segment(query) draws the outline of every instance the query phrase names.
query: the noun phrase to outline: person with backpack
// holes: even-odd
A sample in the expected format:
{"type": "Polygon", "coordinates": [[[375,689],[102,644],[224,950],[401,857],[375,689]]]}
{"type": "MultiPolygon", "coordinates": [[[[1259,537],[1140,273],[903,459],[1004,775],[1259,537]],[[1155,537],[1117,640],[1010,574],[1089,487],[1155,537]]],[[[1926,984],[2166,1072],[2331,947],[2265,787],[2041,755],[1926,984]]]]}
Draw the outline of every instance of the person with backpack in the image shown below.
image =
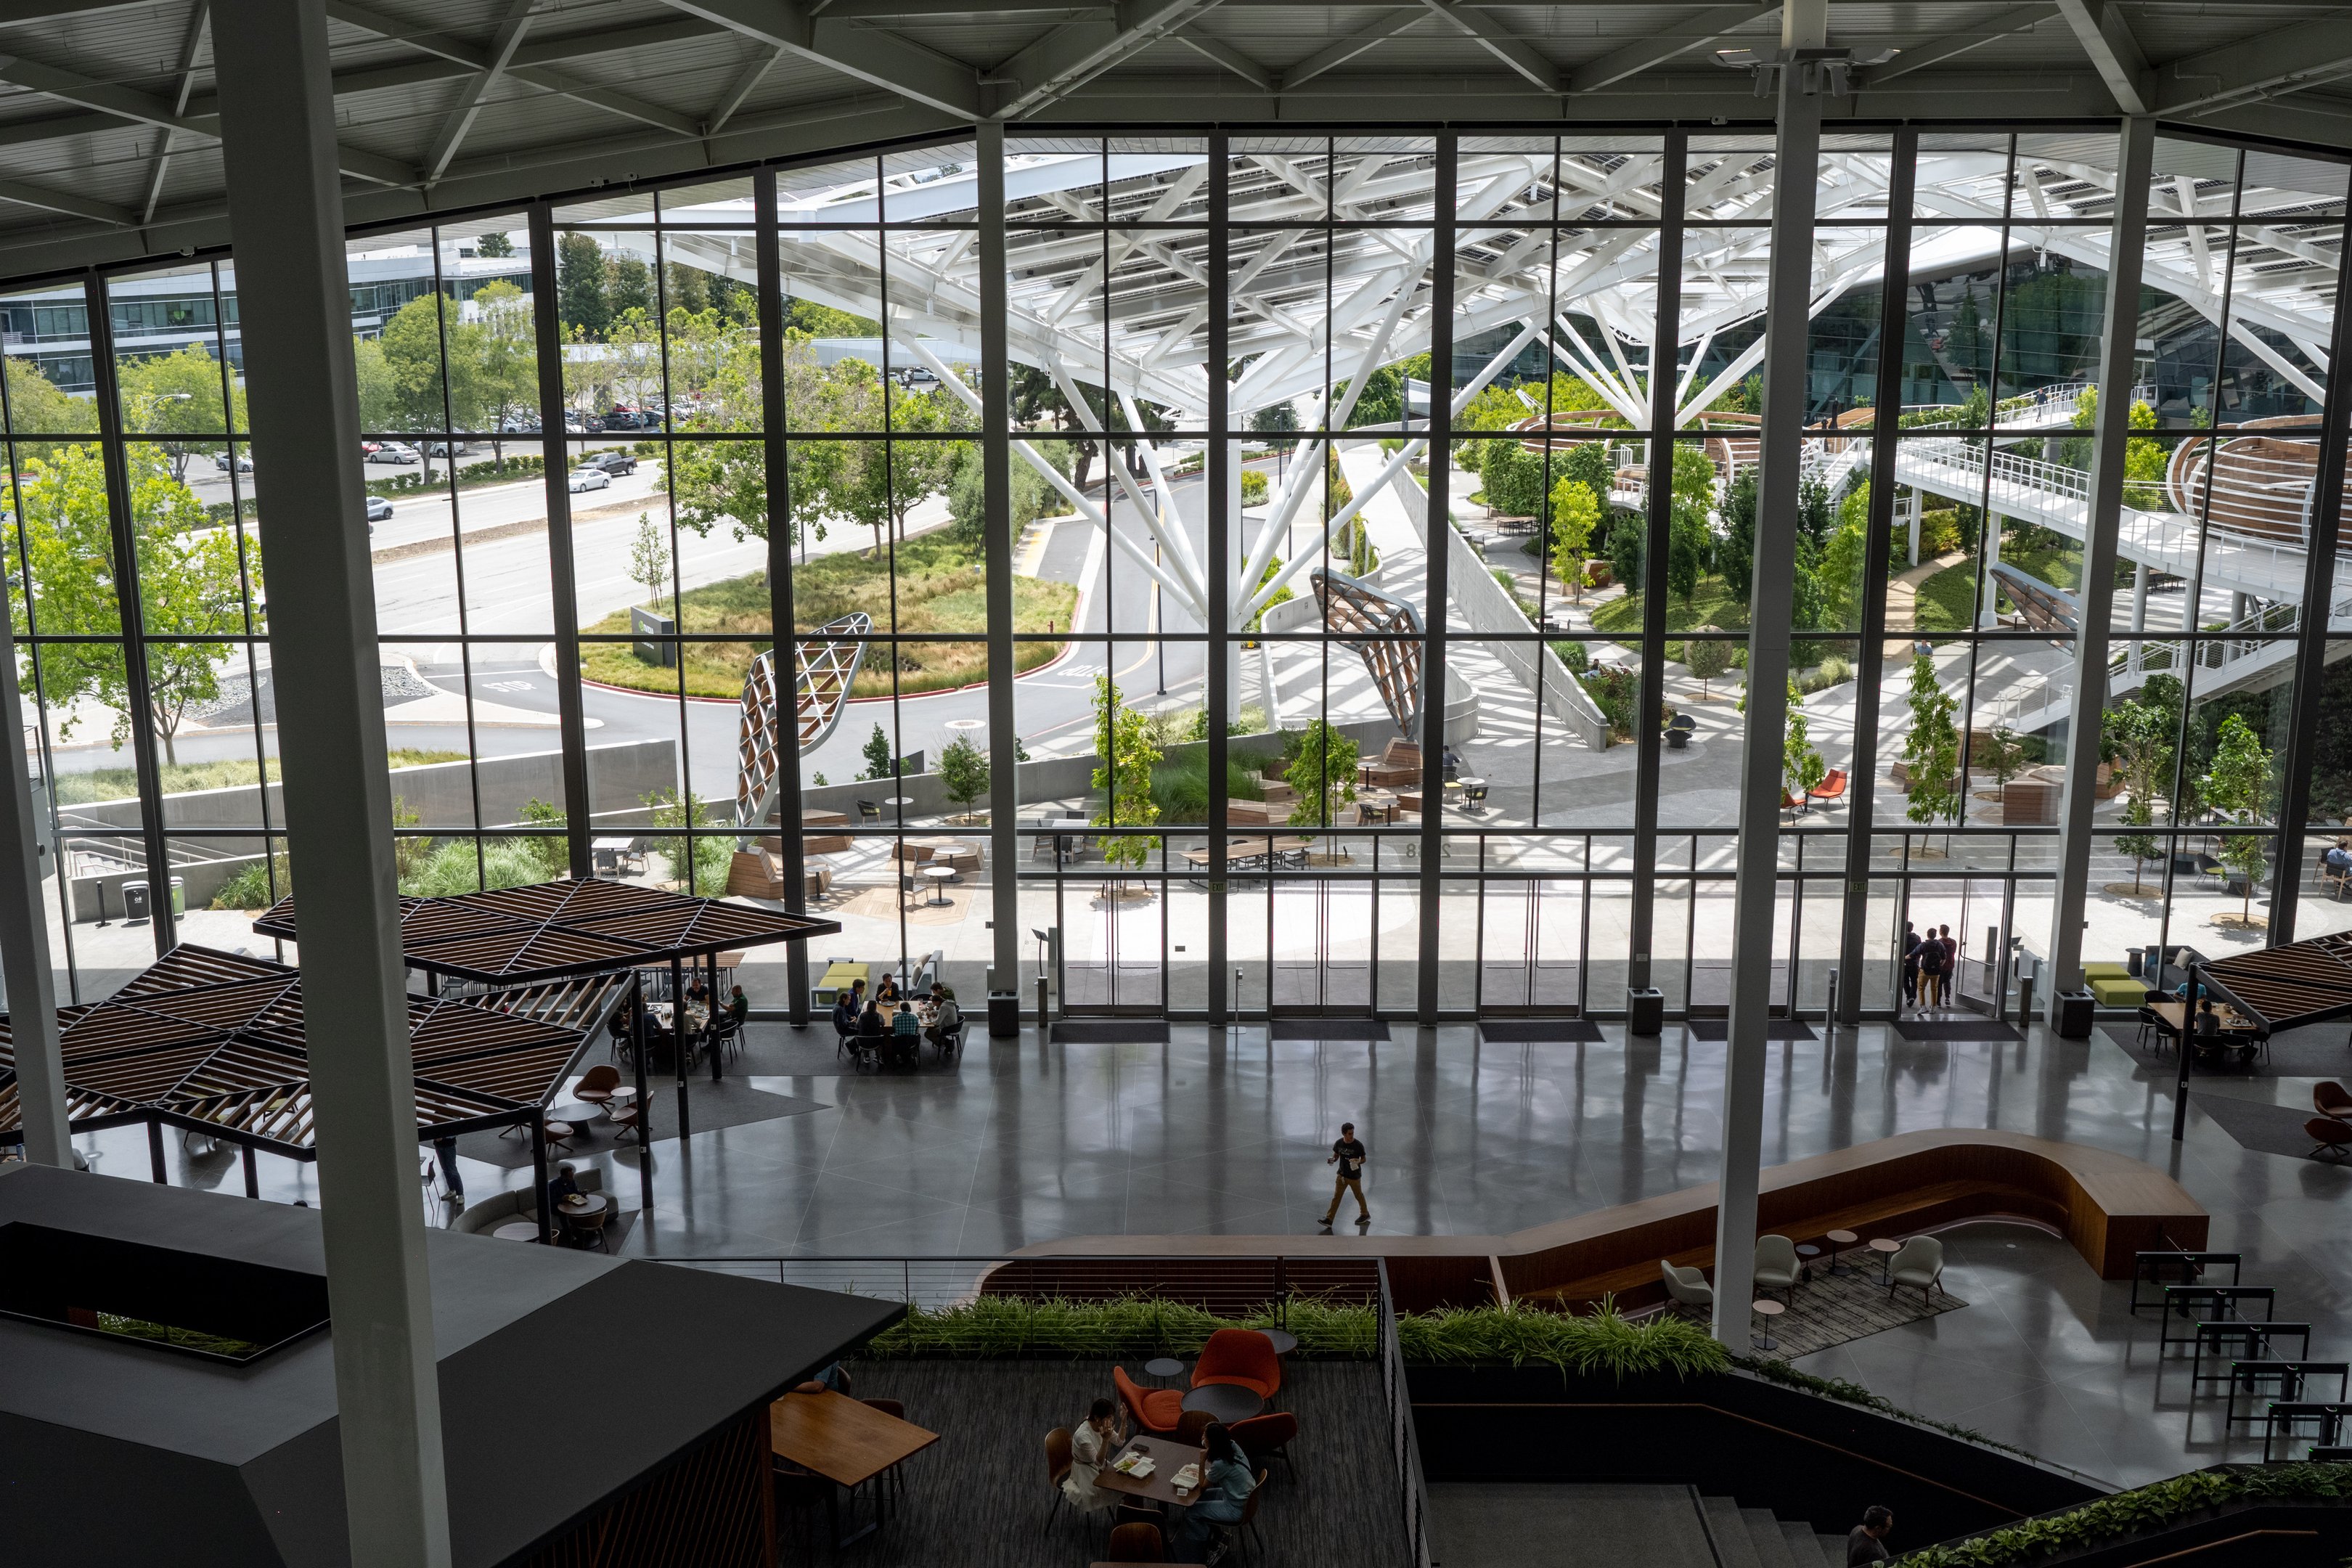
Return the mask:
{"type": "Polygon", "coordinates": [[[1948,959],[1946,951],[1931,927],[1921,942],[1917,952],[1920,984],[1921,1005],[1929,1009],[1939,1008],[1944,1005],[1946,974],[1948,959]]]}

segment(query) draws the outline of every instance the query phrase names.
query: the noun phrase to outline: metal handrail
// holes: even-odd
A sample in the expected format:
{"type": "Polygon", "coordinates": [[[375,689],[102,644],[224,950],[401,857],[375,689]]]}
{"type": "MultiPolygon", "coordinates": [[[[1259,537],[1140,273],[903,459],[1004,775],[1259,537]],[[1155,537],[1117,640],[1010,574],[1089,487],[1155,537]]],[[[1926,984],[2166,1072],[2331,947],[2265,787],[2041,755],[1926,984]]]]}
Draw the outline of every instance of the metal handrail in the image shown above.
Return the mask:
{"type": "Polygon", "coordinates": [[[1391,1455],[1397,1467],[1401,1516],[1413,1568],[1438,1568],[1429,1551],[1427,1491],[1412,1412],[1410,1389],[1397,1328],[1397,1320],[1385,1258],[1378,1260],[1377,1323],[1383,1396],[1389,1411],[1391,1455]]]}

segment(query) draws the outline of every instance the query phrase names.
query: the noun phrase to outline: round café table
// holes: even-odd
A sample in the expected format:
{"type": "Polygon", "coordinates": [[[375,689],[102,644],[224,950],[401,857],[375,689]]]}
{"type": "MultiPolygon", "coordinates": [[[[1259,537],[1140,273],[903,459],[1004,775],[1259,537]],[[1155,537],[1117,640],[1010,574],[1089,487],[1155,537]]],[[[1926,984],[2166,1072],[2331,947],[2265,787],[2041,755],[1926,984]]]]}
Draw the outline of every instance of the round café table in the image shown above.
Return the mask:
{"type": "Polygon", "coordinates": [[[1765,1332],[1752,1335],[1752,1342],[1755,1348],[1769,1352],[1778,1348],[1780,1342],[1769,1335],[1770,1320],[1787,1311],[1787,1304],[1777,1300],[1766,1298],[1751,1301],[1751,1312],[1765,1319],[1765,1332]]]}
{"type": "Polygon", "coordinates": [[[1240,1385],[1218,1384],[1196,1387],[1186,1394],[1181,1405],[1183,1410],[1206,1412],[1221,1424],[1229,1426],[1259,1414],[1265,1405],[1260,1395],[1240,1385]]]}
{"type": "Polygon", "coordinates": [[[1868,1249],[1878,1256],[1882,1279],[1885,1275],[1888,1264],[1892,1257],[1901,1249],[1902,1243],[1892,1238],[1879,1237],[1867,1242],[1868,1249]]]}
{"type": "Polygon", "coordinates": [[[540,1238],[540,1227],[535,1221],[512,1221],[499,1226],[493,1230],[492,1235],[495,1238],[522,1241],[532,1241],[540,1238]]]}
{"type": "Polygon", "coordinates": [[[1811,1260],[1822,1256],[1822,1248],[1819,1246],[1811,1244],[1801,1244],[1796,1247],[1795,1250],[1801,1259],[1801,1270],[1802,1277],[1809,1282],[1811,1279],[1811,1260]]]}
{"type": "Polygon", "coordinates": [[[1167,1357],[1160,1357],[1146,1363],[1143,1370],[1147,1374],[1156,1378],[1168,1379],[1181,1376],[1183,1372],[1183,1363],[1178,1360],[1167,1357]]]}
{"type": "Polygon", "coordinates": [[[1843,1250],[1857,1246],[1859,1238],[1856,1233],[1842,1229],[1827,1232],[1824,1238],[1832,1247],[1829,1272],[1834,1277],[1851,1276],[1860,1271],[1842,1262],[1843,1250]]]}
{"type": "Polygon", "coordinates": [[[1295,1335],[1282,1329],[1263,1331],[1277,1356],[1285,1356],[1296,1350],[1298,1342],[1295,1335]]]}
{"type": "Polygon", "coordinates": [[[946,885],[960,875],[954,867],[944,865],[925,865],[921,869],[921,875],[931,882],[931,895],[925,900],[928,906],[943,908],[951,902],[946,896],[946,885]]]}

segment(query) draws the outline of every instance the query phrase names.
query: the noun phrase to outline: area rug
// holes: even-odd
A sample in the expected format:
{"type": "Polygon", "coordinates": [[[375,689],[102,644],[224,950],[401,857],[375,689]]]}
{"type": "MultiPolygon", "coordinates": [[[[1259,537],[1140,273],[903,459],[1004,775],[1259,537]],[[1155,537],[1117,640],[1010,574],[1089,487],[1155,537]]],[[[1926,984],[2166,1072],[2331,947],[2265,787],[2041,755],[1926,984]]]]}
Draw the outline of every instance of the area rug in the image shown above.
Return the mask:
{"type": "Polygon", "coordinates": [[[1585,1018],[1526,1018],[1522,1019],[1480,1019],[1479,1026],[1482,1037],[1486,1043],[1601,1043],[1606,1038],[1599,1026],[1585,1018]]]}
{"type": "MultiPolygon", "coordinates": [[[[2233,1055],[2226,1064],[2217,1068],[2196,1064],[2193,1078],[2232,1078],[2272,1077],[2352,1079],[2352,1047],[2347,1046],[2342,1024],[2329,1024],[2286,1031],[2273,1037],[2267,1056],[2258,1052],[2252,1063],[2240,1063],[2233,1055]]],[[[2153,1075],[2168,1080],[2177,1077],[2179,1066],[2168,1040],[2160,1056],[2156,1049],[2158,1037],[2152,1032],[2147,1046],[2137,1043],[2137,1024],[2101,1024],[2100,1032],[2153,1075]]]]}
{"type": "Polygon", "coordinates": [[[971,889],[951,886],[945,889],[943,905],[929,902],[936,894],[928,882],[919,878],[919,888],[911,894],[892,887],[868,888],[845,898],[830,912],[884,921],[903,921],[911,927],[959,924],[971,913],[971,889]]]}
{"type": "Polygon", "coordinates": [[[1777,1349],[1756,1352],[1789,1361],[1962,1308],[1969,1303],[1937,1290],[1931,1305],[1923,1303],[1918,1290],[1904,1288],[1890,1295],[1874,1268],[1855,1263],[1856,1274],[1836,1278],[1817,1259],[1811,1282],[1798,1287],[1790,1309],[1767,1324],[1761,1317],[1753,1318],[1751,1327],[1777,1341],[1777,1349]]]}
{"type": "MultiPolygon", "coordinates": [[[[830,1109],[824,1103],[754,1087],[738,1077],[712,1084],[706,1076],[690,1081],[688,1091],[689,1130],[696,1134],[830,1109]]],[[[568,1121],[576,1129],[568,1148],[550,1147],[550,1163],[572,1156],[605,1154],[635,1147],[635,1139],[622,1140],[617,1126],[578,1107],[577,1119],[558,1115],[552,1119],[568,1121]]],[[[534,1161],[527,1131],[507,1136],[492,1130],[465,1135],[457,1140],[459,1155],[509,1170],[529,1168],[534,1161]]],[[[648,1080],[651,1131],[655,1142],[677,1136],[676,1079],[656,1077],[648,1080]]]]}
{"type": "MultiPolygon", "coordinates": [[[[2309,1159],[2316,1142],[2304,1131],[2304,1124],[2319,1114],[2307,1104],[2301,1107],[2264,1103],[2220,1093],[2191,1092],[2190,1100],[2195,1107],[2228,1132],[2234,1141],[2249,1151],[2299,1160],[2309,1159]]],[[[2315,1163],[2341,1163],[2333,1156],[2315,1163]]]]}
{"type": "Polygon", "coordinates": [[[1053,1026],[1052,1038],[1057,1044],[1105,1045],[1128,1044],[1164,1045],[1171,1042],[1170,1029],[1164,1019],[1143,1019],[1085,1018],[1058,1020],[1053,1026]]]}
{"type": "Polygon", "coordinates": [[[1272,1022],[1269,1034],[1270,1041],[1314,1042],[1384,1041],[1392,1037],[1386,1020],[1359,1017],[1279,1018],[1272,1022]]]}
{"type": "MultiPolygon", "coordinates": [[[[1819,1037],[1809,1024],[1801,1019],[1774,1018],[1769,1020],[1765,1038],[1769,1041],[1814,1041],[1819,1037]]],[[[1727,1040],[1728,1020],[1725,1018],[1695,1018],[1687,1021],[1686,1026],[1692,1038],[1700,1041],[1724,1042],[1727,1040]]]]}
{"type": "Polygon", "coordinates": [[[1897,1019],[1893,1026],[1904,1040],[1914,1042],[2015,1042],[2023,1037],[2013,1026],[1988,1018],[1932,1019],[1897,1019]]]}

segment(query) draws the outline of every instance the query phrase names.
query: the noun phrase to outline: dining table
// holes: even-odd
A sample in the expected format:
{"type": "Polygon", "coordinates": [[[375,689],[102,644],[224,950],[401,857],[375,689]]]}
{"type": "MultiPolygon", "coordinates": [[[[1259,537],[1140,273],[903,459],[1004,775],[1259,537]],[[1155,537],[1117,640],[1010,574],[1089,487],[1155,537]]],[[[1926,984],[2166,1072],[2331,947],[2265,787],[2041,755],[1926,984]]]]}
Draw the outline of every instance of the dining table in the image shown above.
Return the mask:
{"type": "Polygon", "coordinates": [[[872,1532],[878,1526],[878,1515],[845,1538],[840,1532],[837,1491],[856,1489],[939,1441],[939,1435],[836,1392],[820,1387],[814,1393],[795,1390],[772,1402],[770,1408],[771,1451],[775,1455],[835,1484],[827,1492],[828,1523],[837,1546],[845,1546],[872,1532]]]}
{"type": "Polygon", "coordinates": [[[1187,1464],[1198,1465],[1204,1476],[1206,1468],[1206,1448],[1187,1446],[1171,1437],[1138,1436],[1130,1440],[1112,1462],[1097,1472],[1094,1482],[1098,1489],[1173,1507],[1186,1507],[1198,1499],[1199,1487],[1179,1495],[1172,1483],[1172,1477],[1187,1464]],[[1129,1455],[1149,1456],[1154,1463],[1151,1475],[1140,1479],[1120,1472],[1115,1466],[1129,1455]]]}
{"type": "MultiPolygon", "coordinates": [[[[2220,1037],[2211,1048],[2217,1057],[2221,1050],[2234,1049],[2249,1059],[2254,1055],[2261,1039],[2259,1024],[2227,1004],[2217,1002],[2214,1010],[2219,1021],[2220,1037]]],[[[2194,1050],[2202,1051],[2208,1048],[2193,1036],[2189,1005],[2184,1001],[2152,1001],[2147,1004],[2148,1011],[2159,1019],[2177,1040],[2187,1038],[2194,1050]]]]}

